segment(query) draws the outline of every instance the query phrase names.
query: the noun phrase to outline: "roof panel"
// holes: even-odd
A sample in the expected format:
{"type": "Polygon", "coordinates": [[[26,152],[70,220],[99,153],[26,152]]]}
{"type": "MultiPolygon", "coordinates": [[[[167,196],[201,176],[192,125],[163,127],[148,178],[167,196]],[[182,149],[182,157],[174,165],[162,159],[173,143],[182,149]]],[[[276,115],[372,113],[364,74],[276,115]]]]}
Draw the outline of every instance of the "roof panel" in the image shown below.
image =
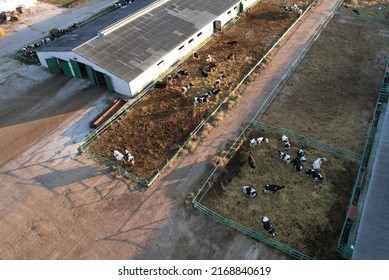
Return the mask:
{"type": "Polygon", "coordinates": [[[154,64],[183,41],[200,30],[206,25],[231,7],[241,2],[237,0],[171,0],[134,19],[103,37],[97,37],[98,32],[106,27],[127,17],[132,16],[157,0],[138,0],[120,9],[114,11],[94,21],[83,26],[69,34],[74,39],[68,40],[69,36],[65,35],[49,44],[45,45],[40,51],[67,51],[72,50],[89,60],[126,80],[130,81],[154,64]],[[150,49],[154,55],[144,51],[150,49]],[[128,71],[122,68],[128,66],[128,71]],[[110,64],[113,60],[116,64],[110,64]]]}
{"type": "Polygon", "coordinates": [[[375,158],[372,168],[371,178],[368,188],[360,223],[353,253],[352,259],[361,260],[389,260],[389,225],[388,221],[389,213],[389,175],[388,171],[389,161],[389,111],[386,110],[383,123],[382,130],[380,135],[375,158]]]}

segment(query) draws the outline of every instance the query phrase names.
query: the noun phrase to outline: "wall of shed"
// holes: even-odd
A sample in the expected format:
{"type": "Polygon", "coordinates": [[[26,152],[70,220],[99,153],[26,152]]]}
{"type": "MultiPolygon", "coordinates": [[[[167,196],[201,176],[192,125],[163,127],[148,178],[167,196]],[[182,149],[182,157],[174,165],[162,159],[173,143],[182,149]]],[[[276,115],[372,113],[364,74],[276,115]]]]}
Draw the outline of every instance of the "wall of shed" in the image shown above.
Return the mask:
{"type": "Polygon", "coordinates": [[[142,91],[142,90],[152,82],[162,78],[168,74],[172,70],[171,67],[186,56],[190,55],[203,44],[209,40],[213,33],[213,22],[211,22],[201,30],[197,32],[191,36],[166,55],[154,65],[145,71],[140,75],[130,82],[131,92],[135,95],[142,91]]]}
{"type": "Polygon", "coordinates": [[[41,65],[48,68],[46,61],[47,58],[52,58],[54,57],[68,62],[70,69],[74,78],[76,75],[70,60],[74,60],[89,66],[93,68],[93,70],[100,72],[109,76],[112,84],[113,91],[121,94],[125,96],[131,97],[133,96],[131,92],[130,87],[128,82],[116,76],[88,60],[72,52],[37,52],[38,57],[40,61],[41,65]]]}

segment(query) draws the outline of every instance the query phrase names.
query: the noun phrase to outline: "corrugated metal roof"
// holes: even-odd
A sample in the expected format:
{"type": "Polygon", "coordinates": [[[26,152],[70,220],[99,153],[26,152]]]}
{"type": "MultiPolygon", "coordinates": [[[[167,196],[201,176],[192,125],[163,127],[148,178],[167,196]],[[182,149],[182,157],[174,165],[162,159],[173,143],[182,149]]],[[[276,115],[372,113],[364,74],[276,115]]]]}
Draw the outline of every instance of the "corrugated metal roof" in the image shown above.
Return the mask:
{"type": "Polygon", "coordinates": [[[38,51],[70,51],[79,46],[92,39],[96,37],[99,31],[115,23],[128,16],[130,16],[136,13],[157,0],[139,0],[123,7],[113,11],[92,21],[73,31],[45,45],[38,49],[38,51]]]}
{"type": "Polygon", "coordinates": [[[373,164],[371,177],[362,214],[354,249],[352,259],[359,260],[389,260],[389,171],[389,112],[387,109],[382,125],[382,129],[377,146],[376,156],[373,164]]]}
{"type": "Polygon", "coordinates": [[[120,77],[129,81],[135,78],[151,66],[157,63],[161,58],[198,31],[200,30],[234,5],[241,1],[235,0],[170,0],[138,17],[126,24],[101,37],[96,37],[99,32],[110,25],[134,14],[145,7],[157,1],[147,0],[142,1],[138,0],[130,4],[96,20],[50,43],[38,51],[68,51],[72,49],[80,55],[120,77]]]}

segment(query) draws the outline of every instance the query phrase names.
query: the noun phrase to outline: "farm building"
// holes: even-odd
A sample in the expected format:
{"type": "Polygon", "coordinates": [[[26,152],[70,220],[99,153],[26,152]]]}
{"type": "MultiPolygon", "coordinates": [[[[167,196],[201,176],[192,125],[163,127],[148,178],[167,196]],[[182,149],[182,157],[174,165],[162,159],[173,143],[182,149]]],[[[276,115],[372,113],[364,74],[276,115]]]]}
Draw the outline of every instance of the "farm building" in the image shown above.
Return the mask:
{"type": "Polygon", "coordinates": [[[389,228],[387,221],[389,210],[388,202],[389,196],[389,175],[386,171],[389,162],[388,158],[389,152],[389,144],[388,140],[389,134],[389,114],[386,112],[382,126],[382,131],[376,145],[376,153],[372,167],[371,179],[367,189],[366,195],[359,219],[359,227],[354,246],[352,259],[378,259],[389,260],[388,236],[389,228]]]}
{"type": "Polygon", "coordinates": [[[197,0],[138,0],[121,7],[84,25],[73,31],[47,44],[36,50],[41,64],[53,73],[63,72],[67,76],[89,79],[92,84],[106,87],[110,90],[129,97],[135,96],[146,87],[163,75],[171,71],[170,67],[174,65],[184,57],[192,53],[211,38],[212,34],[223,27],[240,13],[253,5],[258,0],[217,0],[213,1],[197,0]]]}

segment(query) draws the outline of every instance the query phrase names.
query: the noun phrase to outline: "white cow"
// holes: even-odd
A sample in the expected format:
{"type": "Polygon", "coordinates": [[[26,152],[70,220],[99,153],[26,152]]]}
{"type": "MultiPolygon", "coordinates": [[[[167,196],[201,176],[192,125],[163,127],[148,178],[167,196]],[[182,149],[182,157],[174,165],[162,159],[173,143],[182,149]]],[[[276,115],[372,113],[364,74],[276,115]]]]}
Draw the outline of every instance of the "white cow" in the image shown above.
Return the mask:
{"type": "Polygon", "coordinates": [[[321,157],[317,159],[313,162],[312,167],[315,171],[316,170],[321,168],[321,165],[322,163],[327,161],[328,160],[324,157],[321,157]]]}

